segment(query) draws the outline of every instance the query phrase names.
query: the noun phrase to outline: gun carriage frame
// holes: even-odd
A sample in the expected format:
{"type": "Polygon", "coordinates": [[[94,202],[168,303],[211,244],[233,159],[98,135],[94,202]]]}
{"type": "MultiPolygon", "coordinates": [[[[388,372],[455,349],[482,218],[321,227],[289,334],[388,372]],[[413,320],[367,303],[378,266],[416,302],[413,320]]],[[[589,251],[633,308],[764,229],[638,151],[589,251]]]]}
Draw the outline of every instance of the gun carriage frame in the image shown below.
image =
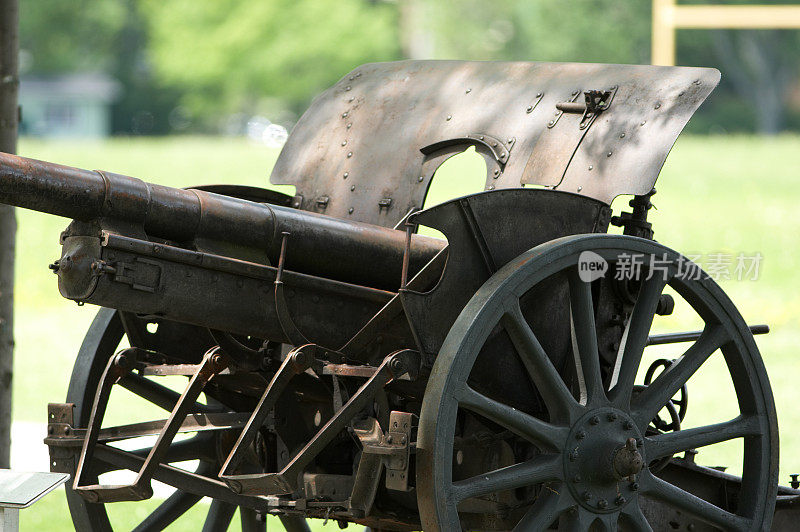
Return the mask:
{"type": "Polygon", "coordinates": [[[247,187],[211,186],[178,191],[105,172],[89,172],[4,155],[0,159],[0,201],[74,218],[62,236],[63,256],[53,265],[64,297],[102,306],[78,354],[66,402],[50,404],[48,434],[52,468],[75,475],[67,500],[77,529],[110,530],[107,508],[112,502],[149,499],[153,480],[178,488],[139,525],[140,530],[162,529],[206,496],[212,499],[204,530],[224,529],[240,507],[244,528],[264,528],[263,515],[278,514],[288,530],[306,530],[305,516],[332,519],[388,530],[534,530],[769,529],[778,500],[777,524],[800,492],[777,485],[777,421],[768,380],[753,335],[766,327],[748,327],[726,295],[698,268],[687,278],[683,256],[655,242],[647,216],[657,175],[678,133],[720,79],[714,69],[610,65],[417,61],[363,65],[318,97],[296,126],[276,163],[271,181],[296,186],[295,196],[247,187]],[[716,424],[686,429],[687,380],[718,350],[724,359],[738,401],[739,415],[716,424]],[[436,171],[445,160],[471,146],[486,160],[485,191],[420,211],[436,171]],[[167,419],[101,428],[111,391],[123,388],[169,413],[167,419]],[[588,282],[579,275],[580,253],[591,253],[612,267],[631,255],[664,257],[661,271],[645,263],[641,278],[623,281],[602,275],[588,282]],[[697,465],[693,450],[727,440],[742,442],[742,478],[697,465]],[[678,296],[705,324],[696,334],[652,334],[653,316],[671,314],[678,296]],[[646,346],[691,341],[683,356],[634,385],[646,346]],[[99,477],[119,469],[136,472],[128,484],[102,485],[99,477]],[[631,211],[612,217],[611,200],[622,194],[633,195],[631,211]],[[188,376],[182,393],[158,383],[159,376],[188,376]],[[420,224],[443,232],[447,242],[417,235],[420,224]],[[156,440],[134,451],[122,444],[147,436],[156,440]],[[624,235],[605,235],[611,223],[623,228],[624,235]],[[196,471],[175,465],[195,459],[196,471]]]}

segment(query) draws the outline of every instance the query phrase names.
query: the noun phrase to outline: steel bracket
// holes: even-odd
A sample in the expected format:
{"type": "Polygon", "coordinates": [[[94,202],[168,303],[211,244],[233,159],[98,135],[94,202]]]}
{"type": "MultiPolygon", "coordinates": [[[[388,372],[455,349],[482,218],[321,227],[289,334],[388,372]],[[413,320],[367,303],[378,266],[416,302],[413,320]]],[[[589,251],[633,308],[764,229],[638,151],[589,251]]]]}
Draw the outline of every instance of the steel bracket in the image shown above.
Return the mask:
{"type": "Polygon", "coordinates": [[[48,446],[50,461],[50,471],[55,472],[72,474],[75,470],[76,449],[59,445],[60,440],[68,440],[74,438],[74,403],[49,403],[48,408],[48,419],[47,436],[44,441],[48,446]]]}
{"type": "Polygon", "coordinates": [[[187,416],[196,405],[197,400],[205,385],[210,379],[228,366],[229,360],[214,347],[207,352],[197,370],[192,376],[186,389],[177,402],[169,417],[160,429],[157,439],[140,468],[133,483],[124,485],[83,484],[88,473],[84,473],[95,452],[105,447],[99,441],[102,421],[107,407],[113,385],[130,372],[137,364],[137,349],[123,350],[109,360],[99,383],[79,457],[72,489],[89,502],[111,502],[144,500],[152,496],[151,478],[164,458],[175,436],[179,431],[187,416]]]}
{"type": "MultiPolygon", "coordinates": [[[[419,353],[409,350],[400,350],[387,356],[374,373],[290,461],[280,472],[237,475],[230,475],[230,468],[237,463],[232,455],[226,462],[220,476],[235,493],[250,495],[280,495],[293,493],[297,488],[297,482],[304,470],[329,443],[343,430],[352,423],[354,417],[372,402],[376,394],[392,381],[406,377],[413,380],[418,376],[420,361],[419,353]]],[[[255,432],[260,425],[258,421],[266,409],[265,405],[270,394],[270,385],[241,438],[249,431],[255,432]]],[[[234,453],[241,452],[242,443],[240,440],[234,448],[234,453]]],[[[280,372],[273,380],[277,379],[280,372]]]]}

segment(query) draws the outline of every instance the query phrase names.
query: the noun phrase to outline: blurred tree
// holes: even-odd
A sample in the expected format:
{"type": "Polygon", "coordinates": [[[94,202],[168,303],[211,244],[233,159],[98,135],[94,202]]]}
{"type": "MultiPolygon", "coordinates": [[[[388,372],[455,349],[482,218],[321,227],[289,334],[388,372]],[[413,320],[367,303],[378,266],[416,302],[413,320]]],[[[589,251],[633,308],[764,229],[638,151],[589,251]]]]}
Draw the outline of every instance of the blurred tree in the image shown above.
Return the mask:
{"type": "Polygon", "coordinates": [[[281,106],[287,105],[299,111],[312,96],[330,85],[355,66],[367,62],[397,59],[400,55],[396,6],[364,0],[338,0],[332,3],[309,0],[276,0],[269,2],[254,0],[233,0],[226,2],[197,2],[193,0],[142,0],[143,11],[149,26],[151,56],[161,78],[184,92],[182,101],[189,112],[198,117],[237,112],[274,114],[281,106]]]}
{"type": "Polygon", "coordinates": [[[20,7],[20,24],[23,69],[29,74],[44,75],[79,72],[101,72],[107,74],[121,82],[123,90],[112,106],[112,132],[130,134],[162,134],[174,129],[168,118],[177,105],[178,96],[175,90],[160,86],[147,61],[147,27],[141,15],[138,0],[74,0],[70,2],[55,0],[25,0],[20,7]]]}
{"type": "Polygon", "coordinates": [[[123,91],[119,99],[112,107],[112,132],[141,135],[154,134],[164,134],[173,131],[180,132],[190,126],[180,115],[179,100],[181,93],[174,88],[165,86],[155,73],[148,55],[148,28],[142,14],[141,2],[134,0],[116,0],[124,11],[123,21],[109,43],[110,56],[108,71],[123,85],[123,91]]]}
{"type": "MultiPolygon", "coordinates": [[[[797,52],[800,47],[800,30],[712,30],[708,31],[680,31],[678,41],[679,64],[693,64],[710,51],[713,55],[712,63],[722,71],[723,79],[722,93],[727,89],[734,92],[749,110],[757,133],[774,134],[785,128],[791,90],[797,86],[800,69],[797,52]],[[694,34],[690,39],[686,39],[684,34],[694,34]],[[684,39],[688,41],[685,45],[680,45],[684,39]]],[[[720,4],[798,4],[799,0],[691,0],[682,0],[687,4],[707,3],[720,4]]],[[[737,109],[731,107],[731,112],[736,113],[737,109]]],[[[743,110],[740,102],[738,112],[743,110]]]]}
{"type": "Polygon", "coordinates": [[[429,0],[434,12],[431,19],[436,36],[436,57],[471,59],[503,59],[537,61],[566,61],[636,63],[649,62],[649,34],[650,2],[639,0],[576,0],[566,3],[561,0],[500,0],[489,3],[478,0],[429,0]]]}
{"type": "Polygon", "coordinates": [[[108,72],[115,58],[116,49],[113,44],[125,21],[126,11],[124,3],[117,0],[72,0],[68,2],[61,0],[26,0],[20,3],[20,47],[23,52],[23,68],[31,73],[46,74],[80,71],[85,72],[108,72]]]}
{"type": "MultiPolygon", "coordinates": [[[[0,208],[0,468],[10,468],[11,429],[14,339],[13,332],[15,241],[17,227],[14,208],[3,204],[0,208]]],[[[18,0],[0,0],[0,152],[15,153],[17,145],[18,119],[18,98],[19,4],[18,0]]]]}

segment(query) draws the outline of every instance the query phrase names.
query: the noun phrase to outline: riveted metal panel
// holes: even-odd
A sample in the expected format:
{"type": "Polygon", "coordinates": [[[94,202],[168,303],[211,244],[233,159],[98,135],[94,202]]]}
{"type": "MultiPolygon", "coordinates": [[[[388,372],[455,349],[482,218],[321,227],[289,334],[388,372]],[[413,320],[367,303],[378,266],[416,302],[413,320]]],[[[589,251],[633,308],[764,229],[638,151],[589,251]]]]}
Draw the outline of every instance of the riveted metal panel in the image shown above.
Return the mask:
{"type": "Polygon", "coordinates": [[[651,189],[668,152],[685,123],[720,80],[715,69],[674,67],[559,63],[427,61],[406,61],[361,65],[318,97],[296,125],[273,170],[271,183],[296,185],[305,210],[392,227],[413,207],[421,207],[435,168],[423,164],[432,158],[444,159],[438,151],[423,153],[422,148],[444,142],[452,153],[452,141],[484,151],[496,161],[488,167],[486,189],[519,187],[523,184],[537,184],[580,193],[609,203],[618,194],[645,193],[651,189]],[[582,130],[580,115],[564,116],[548,127],[558,112],[557,103],[581,100],[580,91],[607,90],[617,87],[611,105],[582,130]],[[509,145],[478,144],[481,134],[509,145]]]}

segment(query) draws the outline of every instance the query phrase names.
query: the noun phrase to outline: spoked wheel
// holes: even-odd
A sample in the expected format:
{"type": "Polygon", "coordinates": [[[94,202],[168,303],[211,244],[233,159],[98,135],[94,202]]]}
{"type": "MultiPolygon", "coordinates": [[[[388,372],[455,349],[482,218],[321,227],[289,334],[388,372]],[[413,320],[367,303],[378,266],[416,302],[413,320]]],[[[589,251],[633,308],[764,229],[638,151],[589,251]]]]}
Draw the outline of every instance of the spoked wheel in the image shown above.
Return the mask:
{"type": "Polygon", "coordinates": [[[493,275],[465,307],[447,336],[429,379],[421,411],[417,457],[417,496],[425,531],[471,529],[558,530],[650,530],[669,526],[648,510],[653,503],[722,530],[769,530],[776,497],[778,451],[776,414],[766,371],[750,331],[725,293],[703,272],[694,280],[678,270],[690,263],[675,252],[650,240],[615,235],[578,235],[549,242],[526,252],[493,275]],[[742,447],[741,487],[733,507],[722,508],[651,472],[648,466],[683,452],[732,441],[742,447]],[[661,434],[650,423],[680,389],[719,349],[738,403],[738,415],[712,423],[661,434]],[[584,251],[598,266],[600,257],[610,266],[603,279],[614,278],[615,266],[634,257],[656,257],[659,269],[642,267],[638,296],[624,325],[614,361],[603,360],[598,343],[602,304],[598,282],[583,282],[577,265],[584,251]],[[703,334],[667,369],[646,386],[634,383],[648,365],[642,359],[661,293],[668,284],[704,321],[703,334]],[[491,382],[513,382],[506,355],[515,357],[528,384],[528,400],[510,386],[491,386],[491,382]],[[565,312],[560,314],[552,302],[562,298],[565,312]],[[568,357],[556,351],[567,344],[568,357]],[[553,337],[567,336],[561,344],[553,337]]]}
{"type": "MultiPolygon", "coordinates": [[[[188,326],[166,322],[158,323],[158,329],[147,327],[148,323],[134,316],[109,309],[101,309],[89,329],[77,357],[68,389],[67,402],[75,404],[74,423],[80,427],[87,427],[96,390],[105,366],[125,338],[133,346],[165,352],[189,352],[202,353],[210,339],[201,330],[188,326]]],[[[187,512],[203,498],[186,487],[192,484],[192,472],[185,473],[176,468],[172,472],[169,480],[161,480],[177,489],[137,524],[135,530],[162,530],[187,512]]],[[[190,461],[199,461],[195,472],[215,480],[220,467],[219,439],[222,431],[208,431],[175,442],[170,446],[165,462],[172,464],[190,461]]],[[[67,486],[67,499],[75,529],[82,531],[111,531],[112,527],[109,515],[117,504],[129,513],[131,504],[148,504],[152,506],[154,502],[100,504],[89,502],[67,486]]],[[[173,408],[180,394],[152,379],[132,374],[120,382],[121,386],[148,402],[168,412],[173,408]]],[[[237,506],[225,500],[213,498],[202,526],[203,531],[226,530],[234,518],[237,506]]],[[[125,459],[112,460],[96,454],[95,462],[88,467],[95,475],[124,469],[140,467],[140,462],[124,463],[125,459]]],[[[242,529],[247,531],[266,530],[266,525],[251,508],[239,506],[242,529]]],[[[281,518],[287,530],[300,532],[308,530],[304,519],[293,517],[281,518]]],[[[132,451],[142,458],[150,451],[148,447],[132,451]]],[[[220,405],[215,405],[218,410],[226,410],[220,405]]]]}

